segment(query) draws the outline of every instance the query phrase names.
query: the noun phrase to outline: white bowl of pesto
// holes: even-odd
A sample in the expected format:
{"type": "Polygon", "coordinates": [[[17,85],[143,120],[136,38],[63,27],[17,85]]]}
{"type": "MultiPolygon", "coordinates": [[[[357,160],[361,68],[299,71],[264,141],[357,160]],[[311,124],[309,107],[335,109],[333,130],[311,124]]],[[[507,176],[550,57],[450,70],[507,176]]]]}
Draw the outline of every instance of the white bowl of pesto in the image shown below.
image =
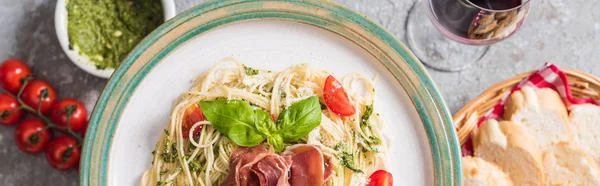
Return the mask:
{"type": "Polygon", "coordinates": [[[85,6],[92,6],[89,1],[81,0],[58,0],[55,15],[55,27],[58,39],[62,48],[73,63],[80,68],[89,73],[98,77],[109,78],[124,58],[128,55],[129,51],[135,47],[140,40],[165,21],[176,15],[174,0],[158,0],[138,1],[140,4],[133,4],[132,1],[123,0],[117,1],[109,1],[101,0],[99,4],[95,4],[92,9],[85,6]],[[81,21],[78,25],[73,24],[69,25],[69,16],[73,16],[71,20],[81,21]],[[95,24],[91,24],[89,20],[92,19],[95,24]],[[107,6],[102,6],[110,3],[113,5],[107,6]],[[111,8],[115,11],[106,11],[111,8]],[[67,6],[72,6],[69,10],[67,6]],[[158,15],[162,13],[162,17],[158,15]]]}

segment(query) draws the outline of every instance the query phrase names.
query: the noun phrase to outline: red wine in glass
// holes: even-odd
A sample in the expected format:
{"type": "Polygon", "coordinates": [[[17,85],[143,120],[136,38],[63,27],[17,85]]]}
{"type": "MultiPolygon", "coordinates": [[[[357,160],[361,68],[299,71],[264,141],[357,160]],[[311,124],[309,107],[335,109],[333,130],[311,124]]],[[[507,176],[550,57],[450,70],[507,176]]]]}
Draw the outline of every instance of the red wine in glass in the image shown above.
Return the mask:
{"type": "Polygon", "coordinates": [[[522,0],[467,0],[476,6],[487,9],[492,10],[506,10],[514,8],[519,6],[522,4],[522,0]]]}
{"type": "Polygon", "coordinates": [[[526,16],[528,8],[524,9],[520,8],[523,4],[522,0],[429,0],[431,3],[431,9],[433,16],[434,25],[448,37],[457,41],[468,44],[474,44],[485,45],[497,42],[509,36],[519,28],[526,16]]]}
{"type": "Polygon", "coordinates": [[[516,32],[525,20],[529,11],[529,0],[423,0],[412,6],[407,23],[407,40],[412,50],[423,63],[432,68],[443,71],[459,71],[482,58],[491,44],[501,41],[516,32]],[[449,41],[447,38],[460,43],[449,41]]]}

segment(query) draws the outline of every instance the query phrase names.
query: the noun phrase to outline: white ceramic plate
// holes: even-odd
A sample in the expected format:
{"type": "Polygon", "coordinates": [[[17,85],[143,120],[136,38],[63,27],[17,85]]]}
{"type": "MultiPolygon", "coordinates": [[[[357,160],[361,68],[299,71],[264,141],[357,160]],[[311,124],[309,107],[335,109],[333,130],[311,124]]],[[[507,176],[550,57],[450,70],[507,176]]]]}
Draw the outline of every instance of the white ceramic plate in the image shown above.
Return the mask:
{"type": "MultiPolygon", "coordinates": [[[[87,72],[95,76],[103,78],[109,78],[115,69],[98,69],[94,64],[90,62],[88,56],[82,56],[76,51],[69,49],[69,42],[67,24],[67,12],[65,7],[67,0],[58,0],[55,11],[55,27],[57,36],[62,49],[67,55],[70,60],[77,66],[87,72]]],[[[173,0],[161,0],[163,7],[164,13],[164,17],[165,21],[168,20],[176,15],[175,4],[173,0]]]]}
{"type": "Polygon", "coordinates": [[[177,96],[191,87],[191,80],[210,69],[216,62],[226,57],[234,57],[251,67],[271,69],[277,71],[299,63],[310,63],[315,66],[333,72],[339,77],[352,72],[359,72],[369,76],[379,74],[379,79],[375,82],[376,94],[375,110],[381,114],[393,139],[389,162],[395,185],[458,185],[460,181],[459,147],[448,112],[434,86],[423,68],[408,50],[380,27],[364,17],[337,4],[312,1],[299,2],[282,0],[278,1],[235,1],[221,2],[213,1],[185,12],[157,29],[138,46],[117,70],[102,94],[93,113],[84,148],[81,169],[81,185],[138,185],[143,172],[151,166],[151,154],[171,112],[171,107],[177,96]]]}

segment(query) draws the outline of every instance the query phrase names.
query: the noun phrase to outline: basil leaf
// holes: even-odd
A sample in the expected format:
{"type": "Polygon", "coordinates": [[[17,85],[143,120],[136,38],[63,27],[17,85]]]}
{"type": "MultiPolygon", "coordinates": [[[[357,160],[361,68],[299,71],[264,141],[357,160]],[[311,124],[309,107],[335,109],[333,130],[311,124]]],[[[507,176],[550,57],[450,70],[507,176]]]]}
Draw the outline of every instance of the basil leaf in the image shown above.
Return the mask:
{"type": "Polygon", "coordinates": [[[256,146],[265,140],[268,135],[267,133],[269,128],[274,128],[268,126],[273,126],[274,124],[267,113],[261,110],[256,110],[250,106],[247,102],[240,100],[218,100],[214,101],[201,101],[200,106],[206,119],[211,122],[214,128],[222,134],[228,137],[232,141],[238,145],[248,147],[256,146]]]}
{"type": "Polygon", "coordinates": [[[278,134],[274,134],[276,135],[269,136],[267,139],[268,144],[272,145],[276,151],[276,152],[280,152],[284,150],[284,145],[282,136],[278,134]]]}
{"type": "Polygon", "coordinates": [[[290,143],[295,142],[302,138],[306,136],[315,128],[320,125],[322,116],[320,103],[318,97],[312,95],[311,97],[296,103],[283,110],[278,117],[277,124],[277,132],[280,133],[282,138],[283,138],[283,142],[290,143]]]}
{"type": "Polygon", "coordinates": [[[269,135],[274,133],[275,131],[275,124],[272,119],[270,115],[266,112],[261,110],[254,110],[256,119],[254,122],[256,130],[262,135],[265,136],[269,136],[269,135]]]}

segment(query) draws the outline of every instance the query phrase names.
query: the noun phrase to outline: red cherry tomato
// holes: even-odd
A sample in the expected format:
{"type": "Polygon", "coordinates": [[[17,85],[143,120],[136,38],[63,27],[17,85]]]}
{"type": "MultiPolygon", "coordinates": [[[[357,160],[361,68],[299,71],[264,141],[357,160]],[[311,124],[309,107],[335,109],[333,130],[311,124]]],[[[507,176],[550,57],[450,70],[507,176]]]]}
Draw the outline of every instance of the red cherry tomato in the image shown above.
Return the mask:
{"type": "Polygon", "coordinates": [[[84,126],[87,120],[87,111],[84,105],[80,101],[73,99],[64,99],[57,102],[53,107],[50,114],[50,118],[52,122],[60,126],[66,127],[68,126],[74,131],[80,131],[84,126]],[[67,117],[68,113],[70,113],[70,118],[67,117]]]}
{"type": "Polygon", "coordinates": [[[392,174],[384,170],[376,170],[369,178],[370,180],[367,186],[393,186],[393,178],[392,174]]]}
{"type": "Polygon", "coordinates": [[[330,75],[326,79],[324,87],[324,100],[327,107],[334,113],[340,116],[349,116],[355,114],[355,110],[354,106],[350,102],[346,92],[339,81],[334,77],[330,75]]]}
{"type": "Polygon", "coordinates": [[[21,109],[17,109],[19,106],[17,99],[10,95],[6,93],[2,93],[1,95],[0,93],[0,115],[1,117],[0,124],[6,125],[10,125],[14,124],[20,120],[22,116],[22,111],[21,109]]]}
{"type": "Polygon", "coordinates": [[[79,163],[81,150],[76,140],[71,137],[67,136],[61,136],[51,140],[46,149],[46,159],[51,166],[59,170],[65,171],[73,168],[77,167],[79,163]]]}
{"type": "Polygon", "coordinates": [[[17,127],[15,131],[15,142],[18,147],[23,151],[32,154],[41,152],[51,139],[51,134],[49,130],[45,129],[46,125],[42,120],[38,119],[29,118],[22,121],[17,127]]]}
{"type": "MultiPolygon", "coordinates": [[[[185,110],[182,126],[182,133],[184,138],[189,138],[189,132],[192,126],[197,122],[206,120],[198,104],[194,104],[185,110]]],[[[193,135],[197,135],[201,130],[203,126],[199,126],[194,129],[193,134],[193,135]]]]}
{"type": "Polygon", "coordinates": [[[45,114],[49,112],[53,105],[56,101],[56,92],[54,88],[50,84],[45,81],[39,80],[33,80],[28,83],[23,92],[21,96],[21,100],[27,105],[34,109],[38,109],[38,103],[40,102],[40,98],[45,89],[47,92],[47,97],[41,99],[41,104],[40,111],[45,114]]]}
{"type": "Polygon", "coordinates": [[[0,66],[0,86],[10,93],[17,94],[23,84],[21,80],[24,78],[29,77],[31,73],[30,69],[23,61],[15,59],[10,59],[3,62],[0,66]]]}
{"type": "Polygon", "coordinates": [[[86,121],[83,126],[81,130],[80,129],[80,134],[83,138],[84,140],[85,138],[85,137],[89,123],[89,121],[86,121]]]}

